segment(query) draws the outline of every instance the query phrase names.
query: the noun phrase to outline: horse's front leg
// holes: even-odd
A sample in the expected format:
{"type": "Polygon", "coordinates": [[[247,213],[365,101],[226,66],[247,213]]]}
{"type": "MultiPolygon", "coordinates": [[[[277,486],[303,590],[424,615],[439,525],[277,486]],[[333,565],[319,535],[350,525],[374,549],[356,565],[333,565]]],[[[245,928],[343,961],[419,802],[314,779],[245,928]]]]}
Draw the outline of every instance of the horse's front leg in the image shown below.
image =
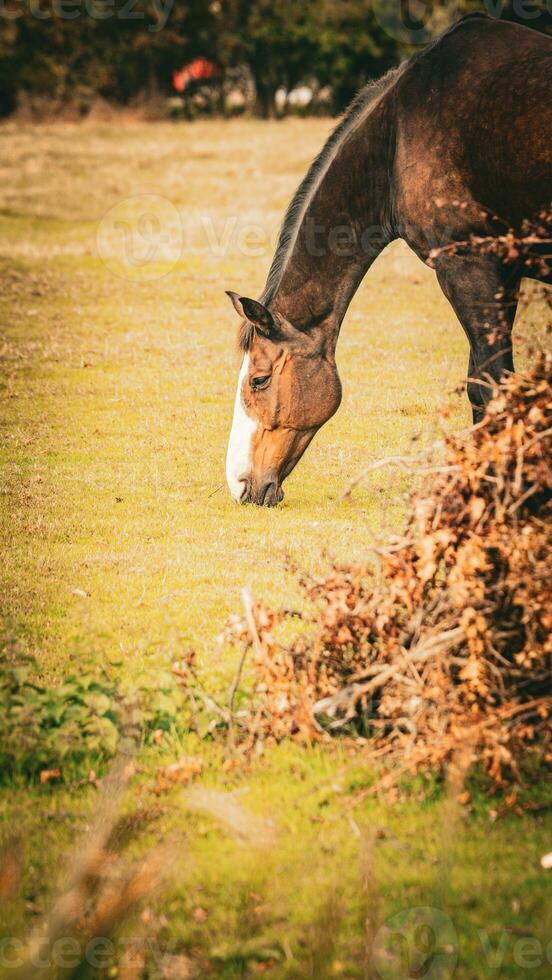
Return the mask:
{"type": "Polygon", "coordinates": [[[470,350],[467,391],[472,406],[474,422],[480,421],[483,417],[487,403],[493,395],[489,380],[498,382],[506,371],[512,371],[514,367],[512,349],[512,329],[518,302],[520,278],[518,274],[506,268],[494,258],[474,256],[454,256],[443,257],[437,264],[437,277],[442,289],[452,306],[468,338],[470,350]]]}

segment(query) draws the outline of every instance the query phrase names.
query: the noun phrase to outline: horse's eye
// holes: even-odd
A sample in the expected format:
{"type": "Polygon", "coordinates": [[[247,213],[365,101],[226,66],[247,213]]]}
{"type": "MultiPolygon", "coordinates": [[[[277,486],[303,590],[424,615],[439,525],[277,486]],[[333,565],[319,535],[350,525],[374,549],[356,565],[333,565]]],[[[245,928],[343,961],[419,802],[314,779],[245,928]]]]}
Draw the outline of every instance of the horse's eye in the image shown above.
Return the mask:
{"type": "Polygon", "coordinates": [[[266,387],[270,381],[270,375],[268,376],[263,376],[251,378],[250,382],[251,388],[255,391],[262,389],[266,387]]]}

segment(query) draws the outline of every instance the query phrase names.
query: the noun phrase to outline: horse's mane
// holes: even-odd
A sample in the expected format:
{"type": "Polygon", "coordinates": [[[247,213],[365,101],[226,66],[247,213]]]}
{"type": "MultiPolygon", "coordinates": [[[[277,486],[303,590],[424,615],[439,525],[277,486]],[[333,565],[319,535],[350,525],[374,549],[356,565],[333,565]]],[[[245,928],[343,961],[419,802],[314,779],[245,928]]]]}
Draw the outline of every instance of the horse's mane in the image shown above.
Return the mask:
{"type": "Polygon", "coordinates": [[[305,208],[329,167],[339,147],[379,96],[383,94],[393,83],[402,66],[390,69],[382,78],[371,81],[360,90],[351,102],[344,115],[309,168],[297,190],[285,214],[279,235],[277,246],[261,301],[265,305],[270,302],[279,284],[289,252],[296,236],[305,208]]]}
{"type": "MultiPolygon", "coordinates": [[[[383,94],[394,82],[404,66],[391,69],[383,76],[366,84],[356,95],[321,150],[312,163],[300,184],[287,209],[281,226],[277,246],[260,301],[265,305],[269,304],[278,287],[289,255],[293,247],[304,212],[314,192],[323,178],[339,147],[379,96],[383,94]]],[[[248,321],[244,321],[241,326],[238,340],[240,348],[244,351],[249,351],[254,335],[254,328],[248,321]]]]}

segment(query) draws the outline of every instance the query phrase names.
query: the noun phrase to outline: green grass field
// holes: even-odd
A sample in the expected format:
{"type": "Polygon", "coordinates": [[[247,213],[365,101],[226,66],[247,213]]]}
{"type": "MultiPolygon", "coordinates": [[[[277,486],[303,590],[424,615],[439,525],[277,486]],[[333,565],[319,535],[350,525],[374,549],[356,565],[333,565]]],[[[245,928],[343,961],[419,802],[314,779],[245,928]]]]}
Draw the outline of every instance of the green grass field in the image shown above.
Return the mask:
{"type": "MultiPolygon", "coordinates": [[[[399,528],[410,478],[393,470],[377,471],[346,500],[341,492],[370,459],[405,453],[438,437],[437,410],[449,410],[448,426],[459,431],[471,421],[465,396],[454,393],[467,368],[467,343],[433,276],[400,242],[388,249],[375,264],[349,310],[337,351],[345,398],[338,415],[325,426],[286,485],[285,503],[275,510],[240,508],[231,501],[224,482],[224,460],[239,362],[234,343],[237,321],[223,290],[262,291],[280,218],[294,188],[331,127],[328,120],[278,122],[0,127],[0,353],[2,357],[2,536],[1,597],[4,635],[37,659],[41,680],[53,685],[85,664],[101,668],[120,661],[125,677],[178,659],[191,644],[212,690],[225,691],[235,670],[234,656],[215,641],[229,612],[239,611],[242,586],[274,603],[298,601],[295,585],[282,564],[285,553],[307,568],[324,568],[323,550],[341,559],[364,558],[374,538],[399,528]]],[[[144,786],[157,766],[185,750],[204,759],[204,783],[235,794],[235,799],[274,827],[269,842],[238,841],[221,821],[191,813],[179,789],[163,798],[142,841],[174,840],[174,866],[164,894],[152,902],[142,926],[174,952],[172,966],[149,966],[147,976],[403,977],[408,967],[371,962],[369,936],[400,910],[429,905],[449,916],[458,937],[457,978],[551,976],[552,909],[540,855],[550,849],[552,829],[541,811],[492,821],[493,802],[476,793],[473,814],[466,816],[444,793],[427,800],[417,783],[395,804],[371,799],[352,807],[354,790],[374,776],[343,748],[324,750],[282,745],[236,774],[221,771],[222,747],[190,737],[189,742],[143,753],[140,763],[144,786]]],[[[69,846],[94,810],[95,789],[49,784],[39,789],[15,786],[3,791],[0,807],[4,840],[17,830],[25,842],[23,888],[9,915],[9,929],[21,935],[48,906],[69,846]]],[[[543,340],[546,314],[537,301],[518,318],[517,337],[543,340]]],[[[416,976],[452,977],[450,959],[419,970],[416,976]]]]}

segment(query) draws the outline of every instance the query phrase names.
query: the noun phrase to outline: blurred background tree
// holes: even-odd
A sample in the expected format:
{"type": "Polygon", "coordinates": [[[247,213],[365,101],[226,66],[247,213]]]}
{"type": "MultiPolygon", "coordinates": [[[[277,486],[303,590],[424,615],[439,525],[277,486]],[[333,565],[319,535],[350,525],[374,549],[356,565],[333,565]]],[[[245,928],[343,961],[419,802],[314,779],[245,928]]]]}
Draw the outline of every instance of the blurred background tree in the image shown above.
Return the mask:
{"type": "Polygon", "coordinates": [[[247,64],[255,83],[258,113],[266,117],[274,114],[275,108],[274,96],[279,87],[292,88],[300,82],[309,80],[315,73],[319,41],[318,6],[317,0],[255,0],[238,0],[229,4],[233,9],[233,20],[229,26],[233,60],[247,64]]]}
{"type": "MultiPolygon", "coordinates": [[[[199,57],[207,59],[217,68],[216,80],[221,96],[215,106],[223,107],[223,86],[239,72],[247,72],[255,86],[255,110],[264,117],[275,114],[275,92],[302,84],[331,89],[330,110],[340,112],[361,85],[382,73],[412,50],[403,36],[382,27],[387,12],[409,24],[415,5],[404,0],[377,0],[376,17],[373,0],[210,0],[161,0],[0,0],[0,115],[6,115],[25,105],[36,115],[67,110],[85,114],[98,98],[122,106],[145,104],[160,109],[172,92],[172,73],[199,57]]],[[[489,10],[537,29],[551,31],[549,0],[494,0],[489,10]]],[[[420,14],[431,14],[433,29],[441,29],[450,22],[451,4],[421,3],[420,14]]],[[[454,0],[454,15],[485,9],[484,0],[454,0]]]]}

